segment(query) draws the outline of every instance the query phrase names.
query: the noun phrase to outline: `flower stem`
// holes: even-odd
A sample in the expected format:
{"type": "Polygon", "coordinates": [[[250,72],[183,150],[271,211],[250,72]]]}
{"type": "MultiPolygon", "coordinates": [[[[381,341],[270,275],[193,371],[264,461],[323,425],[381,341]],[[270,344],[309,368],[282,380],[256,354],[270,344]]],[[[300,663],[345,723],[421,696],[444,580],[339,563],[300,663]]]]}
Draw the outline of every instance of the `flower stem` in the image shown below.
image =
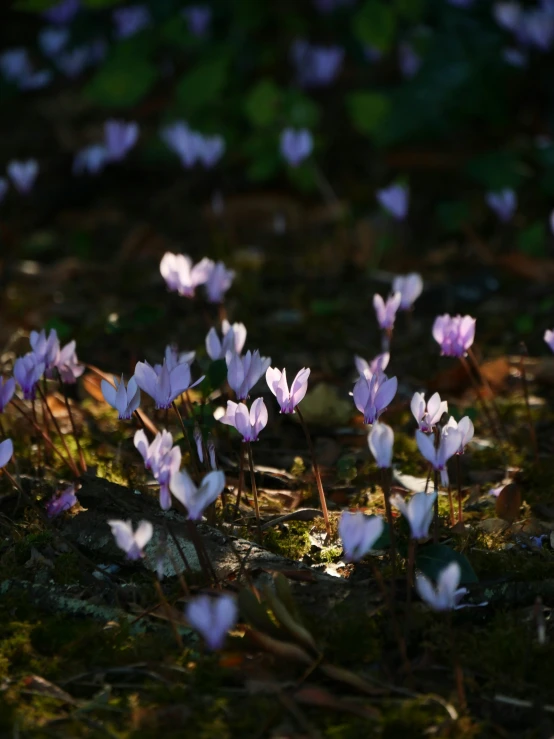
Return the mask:
{"type": "MultiPolygon", "coordinates": [[[[532,444],[536,463],[539,464],[539,458],[537,438],[535,428],[532,417],[529,399],[529,394],[527,378],[523,357],[523,352],[520,357],[520,372],[524,397],[525,401],[530,437],[532,444]]],[[[525,346],[523,343],[523,348],[525,351],[525,346]]]]}
{"type": "Polygon", "coordinates": [[[413,581],[413,575],[415,566],[416,544],[416,540],[410,537],[408,545],[408,559],[406,575],[406,599],[405,622],[405,631],[404,635],[406,639],[410,628],[410,617],[412,593],[413,581]]]}
{"type": "Polygon", "coordinates": [[[258,542],[261,543],[261,530],[259,506],[257,489],[255,480],[255,476],[252,452],[251,446],[251,442],[246,442],[248,457],[251,480],[251,487],[254,500],[254,504],[257,527],[257,534],[258,542]]]}
{"type": "Polygon", "coordinates": [[[457,477],[458,499],[458,521],[463,524],[462,492],[461,471],[461,462],[460,455],[456,453],[456,467],[457,477]]]}
{"type": "Polygon", "coordinates": [[[161,603],[162,607],[169,622],[176,642],[179,649],[183,649],[183,644],[181,636],[179,632],[171,611],[171,607],[164,594],[160,584],[154,575],[154,586],[161,603]]]}
{"type": "Polygon", "coordinates": [[[177,416],[180,423],[183,434],[187,444],[190,457],[191,464],[194,469],[194,474],[197,482],[199,481],[201,476],[197,464],[196,457],[193,450],[192,445],[181,415],[179,410],[174,400],[172,406],[177,416]]]}
{"type": "Polygon", "coordinates": [[[62,390],[66,407],[70,421],[73,435],[77,448],[79,456],[79,461],[83,472],[86,472],[87,467],[83,452],[80,443],[75,423],[69,402],[65,385],[62,380],[60,374],[60,383],[62,390]]]}
{"type": "Polygon", "coordinates": [[[241,442],[239,457],[239,477],[233,519],[236,520],[238,516],[241,496],[244,482],[244,452],[243,447],[241,442]]]}
{"type": "Polygon", "coordinates": [[[452,612],[449,615],[449,627],[453,662],[454,672],[454,676],[458,698],[459,710],[465,711],[467,704],[465,693],[464,680],[463,671],[459,659],[455,635],[452,618],[452,612]]]}
{"type": "Polygon", "coordinates": [[[44,394],[39,385],[37,385],[37,389],[51,418],[55,428],[59,436],[69,460],[70,460],[71,467],[77,478],[80,474],[75,461],[68,447],[65,437],[62,433],[58,423],[50,407],[44,394]]]}
{"type": "Polygon", "coordinates": [[[390,468],[382,468],[382,482],[385,506],[390,538],[390,551],[392,570],[391,598],[393,601],[396,585],[396,543],[395,538],[394,523],[390,501],[391,479],[390,480],[391,472],[390,468]]]}
{"type": "Polygon", "coordinates": [[[312,459],[312,466],[320,498],[320,501],[326,529],[327,537],[331,539],[331,530],[327,506],[319,468],[318,466],[314,448],[309,431],[298,405],[295,410],[296,410],[306,438],[312,459]]]}
{"type": "Polygon", "coordinates": [[[462,365],[475,391],[480,404],[485,415],[491,431],[499,443],[501,442],[498,430],[482,393],[480,385],[475,379],[468,363],[465,357],[461,356],[459,358],[462,365]]]}
{"type": "Polygon", "coordinates": [[[438,500],[439,492],[439,471],[435,469],[434,474],[434,490],[435,494],[434,509],[433,538],[434,544],[438,543],[439,539],[439,498],[438,500]]]}
{"type": "Polygon", "coordinates": [[[394,604],[394,597],[393,590],[388,591],[386,587],[381,573],[376,563],[370,557],[370,564],[374,576],[382,595],[386,605],[391,613],[391,618],[394,632],[404,664],[405,669],[407,673],[411,673],[411,666],[407,656],[406,645],[404,637],[399,629],[394,604]]]}

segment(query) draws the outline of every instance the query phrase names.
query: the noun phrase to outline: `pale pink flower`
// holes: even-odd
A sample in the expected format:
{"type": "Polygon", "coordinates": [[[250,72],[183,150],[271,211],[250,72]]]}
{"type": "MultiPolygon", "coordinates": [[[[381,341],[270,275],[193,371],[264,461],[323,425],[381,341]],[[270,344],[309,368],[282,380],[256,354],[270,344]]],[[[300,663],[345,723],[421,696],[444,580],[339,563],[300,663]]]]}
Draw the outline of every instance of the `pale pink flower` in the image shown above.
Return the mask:
{"type": "Polygon", "coordinates": [[[381,295],[375,294],[373,298],[373,304],[379,326],[382,330],[392,330],[395,322],[396,314],[400,305],[402,296],[400,292],[396,292],[385,301],[383,299],[381,295]]]}
{"type": "Polygon", "coordinates": [[[282,413],[289,414],[294,413],[294,409],[306,395],[310,370],[309,368],[302,368],[297,374],[289,390],[286,378],[286,370],[281,371],[276,368],[269,367],[266,372],[266,380],[269,388],[276,397],[282,413]]]}
{"type": "Polygon", "coordinates": [[[250,411],[244,403],[236,403],[228,400],[225,414],[219,418],[220,422],[235,427],[243,437],[243,441],[248,442],[257,441],[259,434],[267,424],[268,420],[268,411],[262,398],[258,398],[252,404],[250,411]]]}
{"type": "Polygon", "coordinates": [[[376,542],[382,534],[384,529],[383,519],[377,516],[368,517],[361,512],[350,513],[345,511],[341,515],[338,526],[339,535],[343,544],[345,558],[350,561],[358,561],[373,548],[376,542]]]}

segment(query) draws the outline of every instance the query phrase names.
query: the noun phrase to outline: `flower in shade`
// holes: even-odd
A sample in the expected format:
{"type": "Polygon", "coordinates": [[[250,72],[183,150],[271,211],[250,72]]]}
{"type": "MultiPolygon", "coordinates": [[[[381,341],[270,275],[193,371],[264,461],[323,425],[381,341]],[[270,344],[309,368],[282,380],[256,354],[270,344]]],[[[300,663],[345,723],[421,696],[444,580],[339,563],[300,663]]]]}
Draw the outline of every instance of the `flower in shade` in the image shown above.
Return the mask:
{"type": "Polygon", "coordinates": [[[162,510],[168,510],[171,506],[171,498],[169,484],[171,476],[178,471],[181,463],[181,449],[177,446],[173,446],[172,434],[165,430],[157,434],[153,441],[149,444],[145,432],[141,429],[136,432],[134,438],[134,444],[143,458],[146,469],[151,470],[154,477],[160,485],[159,499],[162,510]]]}
{"type": "Polygon", "coordinates": [[[137,362],[134,375],[138,387],[152,397],[155,402],[155,408],[160,409],[169,408],[176,398],[190,388],[199,384],[204,379],[204,375],[192,384],[190,364],[183,362],[170,369],[165,360],[158,372],[147,362],[137,362]]]}
{"type": "Polygon", "coordinates": [[[463,454],[466,446],[474,438],[474,426],[472,420],[467,416],[464,417],[458,422],[451,416],[441,432],[446,435],[450,429],[457,430],[461,435],[461,444],[456,454],[463,454]]]}
{"type": "Polygon", "coordinates": [[[298,39],[291,45],[290,56],[291,60],[296,69],[297,83],[303,87],[322,87],[328,85],[336,78],[340,71],[344,56],[344,49],[339,46],[313,46],[303,39],[298,39]]]}
{"type": "Polygon", "coordinates": [[[399,310],[408,310],[412,308],[415,301],[421,294],[423,289],[423,281],[420,274],[416,273],[411,273],[407,275],[394,277],[392,288],[394,293],[399,292],[401,296],[399,310]]]}
{"type": "Polygon", "coordinates": [[[302,368],[297,374],[292,383],[290,391],[287,382],[285,369],[281,371],[276,368],[269,367],[266,372],[266,381],[270,390],[276,397],[279,404],[281,413],[289,414],[294,413],[294,409],[302,400],[305,396],[307,391],[309,374],[311,370],[308,368],[302,368]]]}
{"type": "Polygon", "coordinates": [[[554,331],[550,330],[546,330],[544,336],[544,340],[552,351],[554,352],[554,331]]]}
{"type": "Polygon", "coordinates": [[[229,385],[235,392],[239,400],[243,400],[247,398],[251,389],[254,387],[260,378],[267,370],[271,362],[271,358],[261,357],[258,350],[254,350],[253,354],[250,350],[242,357],[232,352],[228,352],[225,357],[228,371],[227,376],[227,380],[229,385]]]}
{"type": "Polygon", "coordinates": [[[343,544],[345,558],[350,561],[358,561],[363,557],[372,549],[384,530],[384,524],[382,518],[375,516],[368,517],[361,512],[357,512],[353,513],[344,511],[341,515],[338,526],[339,535],[343,544]]]}
{"type": "Polygon", "coordinates": [[[510,189],[506,188],[496,192],[488,192],[485,197],[487,204],[496,214],[502,222],[508,222],[512,217],[517,206],[517,197],[515,192],[510,189]]]}
{"type": "Polygon", "coordinates": [[[358,410],[364,414],[364,422],[367,424],[374,424],[392,401],[396,393],[398,384],[396,376],[390,379],[382,372],[378,372],[372,375],[368,372],[364,372],[360,377],[356,383],[353,390],[353,396],[354,402],[358,410]]]}
{"type": "Polygon", "coordinates": [[[185,470],[176,470],[172,475],[170,481],[170,489],[175,498],[185,506],[190,520],[200,520],[205,509],[213,503],[223,491],[225,484],[225,476],[223,472],[217,470],[207,473],[198,488],[185,470]]]}
{"type": "Polygon", "coordinates": [[[369,448],[375,459],[378,468],[390,468],[392,463],[392,458],[394,438],[394,433],[391,427],[383,423],[375,423],[368,435],[368,442],[369,448]]]}
{"type": "Polygon", "coordinates": [[[234,427],[242,436],[244,442],[253,442],[258,440],[258,435],[268,423],[268,411],[262,398],[258,398],[253,402],[249,411],[245,403],[236,403],[232,401],[227,401],[227,407],[224,415],[219,418],[220,422],[234,427]]]}
{"type": "Polygon", "coordinates": [[[102,379],[101,386],[102,393],[106,402],[117,410],[119,415],[120,420],[129,420],[140,403],[140,391],[135,378],[131,377],[126,388],[122,376],[120,381],[114,376],[113,379],[114,385],[102,379]]]}
{"type": "Polygon", "coordinates": [[[238,617],[238,610],[235,598],[227,594],[222,594],[215,597],[204,595],[197,596],[188,603],[185,610],[185,616],[190,625],[201,634],[210,650],[216,650],[222,648],[228,631],[235,625],[238,617]]]}
{"type": "Polygon", "coordinates": [[[198,457],[201,463],[204,461],[203,438],[201,430],[199,426],[195,423],[193,435],[195,441],[197,452],[198,457]]]}
{"type": "Polygon", "coordinates": [[[210,271],[205,284],[205,288],[209,302],[214,303],[223,303],[225,292],[231,287],[235,274],[234,270],[228,269],[222,261],[215,263],[210,271]]]}
{"type": "Polygon", "coordinates": [[[160,135],[165,144],[178,155],[184,167],[191,167],[196,163],[198,156],[198,140],[188,124],[182,121],[179,121],[172,124],[167,125],[160,130],[160,135]]]}
{"type": "Polygon", "coordinates": [[[194,132],[195,142],[196,157],[205,168],[212,168],[221,158],[225,152],[226,145],[224,139],[218,135],[209,136],[194,132]]]}
{"type": "Polygon", "coordinates": [[[438,447],[435,447],[435,440],[432,436],[427,435],[418,429],[416,432],[416,439],[419,450],[426,460],[430,462],[434,470],[441,472],[441,481],[444,486],[448,485],[449,481],[447,469],[447,462],[452,456],[458,452],[462,445],[462,435],[460,431],[450,428],[447,433],[441,431],[438,447]]]}
{"type": "Polygon", "coordinates": [[[153,536],[153,527],[151,523],[147,521],[141,521],[135,531],[133,531],[131,520],[124,521],[120,520],[108,520],[108,524],[111,528],[112,533],[115,539],[117,546],[125,552],[128,560],[138,560],[144,556],[143,549],[153,536]]]}
{"type": "Polygon", "coordinates": [[[373,298],[373,304],[379,326],[382,330],[391,331],[394,325],[397,312],[401,302],[401,292],[395,292],[385,302],[380,294],[375,294],[373,298]]]}
{"type": "Polygon", "coordinates": [[[9,48],[0,55],[0,70],[7,81],[14,83],[18,83],[31,73],[32,67],[28,51],[25,47],[9,48]]]}
{"type": "Polygon", "coordinates": [[[65,345],[60,351],[55,365],[60,374],[62,382],[70,384],[75,383],[77,378],[83,374],[85,368],[84,365],[79,363],[76,353],[76,342],[73,340],[65,345]]]}
{"type": "Polygon", "coordinates": [[[443,414],[448,412],[448,405],[447,401],[442,401],[438,393],[433,394],[426,403],[424,395],[421,393],[415,392],[412,398],[410,407],[416,421],[420,430],[426,433],[432,432],[435,426],[440,420],[443,414]]]}
{"type": "Polygon", "coordinates": [[[206,349],[209,357],[213,360],[224,359],[228,352],[233,353],[240,354],[245,344],[247,332],[245,325],[241,323],[235,323],[231,325],[225,318],[222,322],[222,339],[220,339],[215,328],[211,328],[206,337],[206,349]]]}
{"type": "Polygon", "coordinates": [[[139,125],[135,122],[126,123],[120,120],[107,120],[104,125],[104,141],[109,161],[119,161],[123,159],[137,141],[139,134],[139,125]]]}
{"type": "Polygon", "coordinates": [[[356,368],[360,375],[364,374],[364,372],[368,372],[372,375],[380,371],[384,371],[388,365],[390,360],[390,353],[386,352],[378,355],[370,362],[368,362],[364,359],[356,355],[354,358],[356,368]]]}
{"type": "Polygon", "coordinates": [[[68,510],[78,503],[78,502],[75,492],[75,486],[71,485],[50,499],[45,505],[47,516],[50,518],[54,518],[58,516],[63,512],[68,510]]]}
{"type": "Polygon", "coordinates": [[[94,144],[80,150],[74,157],[72,170],[75,175],[86,173],[95,175],[100,173],[104,168],[108,160],[108,153],[105,146],[101,144],[94,144]]]}
{"type": "Polygon", "coordinates": [[[4,468],[8,463],[11,459],[13,455],[13,443],[11,439],[7,438],[2,442],[0,444],[0,469],[4,468]]]}
{"type": "Polygon", "coordinates": [[[6,195],[9,188],[9,184],[7,179],[3,177],[0,177],[0,203],[2,202],[6,195]]]}
{"type": "Polygon", "coordinates": [[[149,10],[145,5],[136,5],[119,8],[113,11],[112,16],[114,24],[114,34],[117,39],[129,38],[149,26],[151,21],[149,10]]]}
{"type": "Polygon", "coordinates": [[[403,220],[406,216],[408,212],[409,202],[409,191],[407,186],[399,184],[393,184],[388,187],[380,189],[376,193],[376,197],[380,205],[391,215],[398,220],[403,220]]]}
{"type": "Polygon", "coordinates": [[[8,378],[4,378],[0,376],[0,413],[2,413],[11,400],[15,391],[16,381],[14,377],[8,378]]]}
{"type": "Polygon", "coordinates": [[[445,356],[461,357],[466,355],[468,350],[472,345],[474,340],[476,319],[468,315],[462,316],[452,316],[445,314],[436,318],[432,329],[432,333],[434,338],[441,347],[441,354],[445,356]]]}
{"type": "Polygon", "coordinates": [[[44,70],[32,71],[25,77],[18,81],[21,90],[37,90],[46,87],[53,80],[53,74],[51,70],[43,69],[44,70]]]}
{"type": "Polygon", "coordinates": [[[205,257],[194,266],[190,257],[185,255],[166,252],[162,258],[160,264],[160,270],[161,274],[164,279],[169,290],[178,292],[181,296],[193,297],[198,286],[205,283],[209,276],[213,268],[213,262],[205,257]]]}
{"type": "Polygon", "coordinates": [[[80,0],[60,0],[62,1],[43,11],[42,16],[50,22],[57,25],[65,25],[70,23],[78,12],[81,4],[80,0]]]}
{"type": "Polygon", "coordinates": [[[461,568],[457,561],[453,561],[440,571],[437,580],[436,586],[433,585],[432,581],[421,572],[417,573],[415,584],[417,592],[421,598],[432,610],[439,611],[447,611],[459,608],[459,604],[464,595],[468,592],[466,588],[459,588],[461,576],[461,568]]]}
{"type": "Polygon", "coordinates": [[[45,330],[38,331],[31,331],[30,336],[30,345],[39,362],[44,362],[46,374],[50,378],[53,369],[56,365],[58,361],[60,352],[60,345],[56,330],[51,329],[47,337],[45,330]]]}
{"type": "Polygon", "coordinates": [[[190,33],[198,37],[202,37],[208,34],[212,16],[212,9],[206,5],[196,5],[185,8],[182,12],[183,17],[186,19],[190,33]]]}
{"type": "Polygon", "coordinates": [[[414,493],[407,504],[405,500],[401,494],[395,494],[390,497],[391,504],[397,508],[407,520],[410,526],[411,534],[412,538],[418,540],[427,539],[429,535],[429,529],[433,516],[433,509],[434,503],[437,497],[437,492],[429,493],[414,493]]]}
{"type": "Polygon", "coordinates": [[[422,63],[421,57],[416,52],[410,43],[404,42],[399,45],[398,50],[398,59],[400,71],[403,77],[410,79],[416,75],[420,68],[422,63]]]}
{"type": "Polygon", "coordinates": [[[48,57],[55,57],[66,45],[69,39],[69,29],[52,26],[43,28],[39,33],[38,38],[38,43],[44,55],[48,57]]]}
{"type": "Polygon", "coordinates": [[[217,464],[215,444],[213,439],[210,434],[207,441],[207,448],[210,464],[211,470],[217,470],[217,464]]]}
{"type": "Polygon", "coordinates": [[[293,167],[299,166],[312,153],[313,147],[313,138],[311,132],[306,129],[296,130],[292,128],[287,128],[282,131],[280,139],[280,150],[281,154],[288,164],[293,167]]]}
{"type": "Polygon", "coordinates": [[[45,364],[38,359],[34,352],[30,352],[25,355],[15,360],[13,372],[15,379],[22,389],[24,399],[29,400],[33,400],[35,396],[36,387],[45,370],[45,364]]]}
{"type": "Polygon", "coordinates": [[[24,194],[28,194],[32,189],[38,173],[39,167],[37,160],[31,159],[24,161],[20,161],[12,160],[7,167],[7,172],[14,186],[19,193],[24,194]]]}

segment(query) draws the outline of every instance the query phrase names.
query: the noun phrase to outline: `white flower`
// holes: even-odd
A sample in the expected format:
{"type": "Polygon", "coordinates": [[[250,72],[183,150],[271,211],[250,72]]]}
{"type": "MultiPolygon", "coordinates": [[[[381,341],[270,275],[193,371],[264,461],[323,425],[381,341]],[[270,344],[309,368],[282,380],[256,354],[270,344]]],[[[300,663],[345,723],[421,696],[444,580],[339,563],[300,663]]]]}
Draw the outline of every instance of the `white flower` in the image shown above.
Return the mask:
{"type": "Polygon", "coordinates": [[[357,561],[370,551],[383,532],[384,524],[382,518],[375,516],[369,517],[360,512],[353,513],[347,512],[343,512],[338,525],[339,534],[342,540],[346,559],[353,561],[357,561]]]}
{"type": "Polygon", "coordinates": [[[460,565],[454,560],[439,573],[436,585],[435,587],[430,579],[421,573],[417,574],[415,583],[417,592],[422,599],[430,608],[436,611],[446,611],[455,609],[459,607],[459,602],[464,595],[468,592],[466,588],[459,588],[461,573],[460,565]]]}
{"type": "Polygon", "coordinates": [[[415,493],[407,503],[401,494],[395,494],[390,497],[391,504],[397,508],[408,521],[411,531],[412,538],[418,540],[423,539],[427,539],[429,535],[429,529],[433,516],[433,507],[438,493],[434,492],[430,494],[424,493],[415,493]]]}

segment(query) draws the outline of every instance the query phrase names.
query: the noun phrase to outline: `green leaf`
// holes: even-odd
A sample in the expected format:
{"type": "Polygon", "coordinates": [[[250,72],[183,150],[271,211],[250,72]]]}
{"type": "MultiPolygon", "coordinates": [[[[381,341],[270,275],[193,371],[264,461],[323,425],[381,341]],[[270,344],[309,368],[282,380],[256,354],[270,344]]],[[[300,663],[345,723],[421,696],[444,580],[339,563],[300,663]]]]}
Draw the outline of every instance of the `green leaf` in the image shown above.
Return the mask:
{"type": "Polygon", "coordinates": [[[177,87],[176,94],[177,100],[182,109],[187,112],[196,111],[217,99],[221,94],[226,83],[229,69],[229,61],[226,55],[201,63],[182,77],[177,87]]]}
{"type": "Polygon", "coordinates": [[[260,127],[267,126],[273,123],[278,115],[281,98],[281,91],[271,79],[267,78],[262,80],[252,88],[246,97],[244,105],[246,115],[252,125],[260,127]]]}
{"type": "Polygon", "coordinates": [[[439,574],[446,566],[453,562],[457,562],[461,570],[461,576],[460,583],[463,584],[477,582],[478,579],[470,563],[464,555],[443,544],[429,544],[422,547],[418,550],[415,563],[417,568],[422,571],[422,573],[436,582],[439,574]]]}
{"type": "Polygon", "coordinates": [[[352,22],[352,30],[354,34],[361,42],[382,52],[386,52],[391,49],[395,39],[396,25],[396,17],[394,8],[388,2],[383,2],[379,0],[367,0],[353,17],[352,22]]]}
{"type": "Polygon", "coordinates": [[[505,188],[517,188],[524,174],[521,164],[518,157],[515,153],[507,151],[489,152],[473,159],[469,162],[466,168],[467,173],[482,184],[487,190],[494,191],[499,191],[505,188]]]}
{"type": "Polygon", "coordinates": [[[198,389],[202,394],[205,397],[209,396],[212,392],[221,387],[227,376],[227,368],[225,360],[220,359],[211,362],[205,374],[205,377],[198,387],[198,389]]]}
{"type": "Polygon", "coordinates": [[[538,221],[519,231],[517,238],[517,246],[520,251],[528,255],[538,257],[542,257],[546,255],[546,224],[542,221],[538,221]]]}
{"type": "Polygon", "coordinates": [[[116,47],[114,51],[85,87],[84,93],[91,101],[106,107],[123,108],[132,106],[138,103],[152,88],[157,79],[158,73],[156,67],[147,59],[131,52],[125,47],[116,47]]]}
{"type": "Polygon", "coordinates": [[[399,17],[401,17],[413,22],[419,20],[423,13],[424,9],[424,0],[395,0],[394,5],[395,11],[399,17]]]}
{"type": "Polygon", "coordinates": [[[347,98],[347,104],[352,122],[354,126],[360,133],[372,136],[380,130],[385,122],[388,116],[390,108],[390,102],[386,95],[375,92],[365,92],[361,91],[352,93],[347,98]]]}
{"type": "Polygon", "coordinates": [[[447,231],[458,231],[464,224],[468,222],[470,217],[470,209],[468,203],[464,201],[448,201],[438,204],[436,211],[438,220],[442,228],[447,231]]]}
{"type": "Polygon", "coordinates": [[[320,111],[318,106],[312,99],[308,97],[299,90],[293,89],[288,91],[283,104],[284,109],[283,114],[287,122],[287,124],[295,128],[304,128],[313,129],[317,124],[320,117],[320,111]]]}

